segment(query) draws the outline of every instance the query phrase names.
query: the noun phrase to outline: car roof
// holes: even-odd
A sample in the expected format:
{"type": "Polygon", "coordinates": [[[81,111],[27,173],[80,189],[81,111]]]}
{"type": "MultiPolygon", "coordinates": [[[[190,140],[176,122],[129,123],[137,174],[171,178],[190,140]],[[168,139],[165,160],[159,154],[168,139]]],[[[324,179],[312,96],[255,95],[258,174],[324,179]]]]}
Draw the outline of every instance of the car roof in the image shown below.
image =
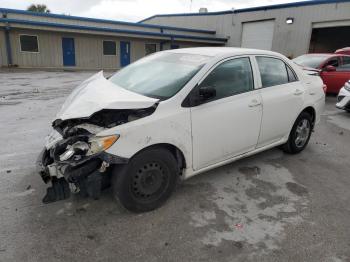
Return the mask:
{"type": "Polygon", "coordinates": [[[220,56],[228,56],[245,55],[249,55],[253,54],[260,55],[272,55],[281,56],[281,54],[275,52],[262,50],[254,49],[239,48],[227,47],[198,47],[194,48],[190,48],[176,49],[168,50],[165,52],[180,53],[187,54],[191,54],[207,56],[215,57],[220,56]]]}
{"type": "Polygon", "coordinates": [[[330,57],[335,56],[333,57],[344,56],[349,56],[345,54],[329,53],[308,53],[310,54],[305,54],[301,56],[319,56],[330,57]]]}

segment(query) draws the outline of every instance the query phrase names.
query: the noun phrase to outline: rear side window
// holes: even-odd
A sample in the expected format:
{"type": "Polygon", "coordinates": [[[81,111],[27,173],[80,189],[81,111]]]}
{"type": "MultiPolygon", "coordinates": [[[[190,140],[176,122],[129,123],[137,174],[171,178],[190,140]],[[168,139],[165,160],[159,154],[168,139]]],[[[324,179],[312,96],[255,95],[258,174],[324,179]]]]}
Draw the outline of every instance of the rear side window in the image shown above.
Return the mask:
{"type": "Polygon", "coordinates": [[[252,70],[249,58],[238,58],[224,62],[216,67],[199,86],[204,87],[212,87],[216,89],[216,95],[215,100],[246,92],[250,91],[254,89],[253,77],[252,70]]]}
{"type": "Polygon", "coordinates": [[[286,63],[281,60],[276,58],[266,57],[256,57],[256,58],[261,76],[262,86],[264,88],[273,86],[286,84],[290,82],[294,82],[297,81],[297,77],[290,67],[286,65],[286,63]]]}

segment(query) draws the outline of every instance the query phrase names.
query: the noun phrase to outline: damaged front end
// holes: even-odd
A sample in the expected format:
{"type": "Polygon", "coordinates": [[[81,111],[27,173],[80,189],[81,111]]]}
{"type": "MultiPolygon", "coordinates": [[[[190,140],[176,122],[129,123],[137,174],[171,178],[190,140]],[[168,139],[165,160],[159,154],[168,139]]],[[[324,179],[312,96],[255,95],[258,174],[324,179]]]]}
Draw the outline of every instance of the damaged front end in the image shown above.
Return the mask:
{"type": "Polygon", "coordinates": [[[115,135],[99,137],[94,134],[118,125],[144,117],[153,113],[156,107],[151,108],[135,110],[103,110],[86,119],[76,119],[63,121],[59,120],[54,121],[53,126],[55,130],[51,134],[47,140],[47,145],[40,155],[38,161],[38,171],[45,183],[52,183],[43,199],[44,204],[68,198],[72,192],[98,199],[103,188],[108,187],[110,179],[110,167],[114,165],[127,163],[128,159],[109,154],[105,151],[109,148],[119,139],[119,135],[115,135]]]}
{"type": "Polygon", "coordinates": [[[97,136],[100,132],[150,115],[156,110],[157,104],[155,100],[135,94],[128,94],[107,80],[99,73],[89,79],[74,91],[63,106],[57,118],[52,125],[54,129],[47,139],[45,147],[39,156],[37,163],[38,171],[45,183],[52,183],[43,199],[43,203],[49,203],[69,198],[72,192],[98,199],[102,189],[108,187],[110,183],[110,170],[115,165],[128,163],[128,159],[110,154],[105,152],[121,137],[117,134],[106,136],[97,136]],[[107,101],[93,100],[93,95],[100,96],[104,95],[108,97],[107,101]],[[130,105],[138,105],[142,109],[132,109],[130,105]],[[132,100],[129,105],[124,97],[128,97],[132,100]],[[118,98],[123,105],[118,107],[118,98]],[[105,101],[106,108],[102,107],[105,101]]]}

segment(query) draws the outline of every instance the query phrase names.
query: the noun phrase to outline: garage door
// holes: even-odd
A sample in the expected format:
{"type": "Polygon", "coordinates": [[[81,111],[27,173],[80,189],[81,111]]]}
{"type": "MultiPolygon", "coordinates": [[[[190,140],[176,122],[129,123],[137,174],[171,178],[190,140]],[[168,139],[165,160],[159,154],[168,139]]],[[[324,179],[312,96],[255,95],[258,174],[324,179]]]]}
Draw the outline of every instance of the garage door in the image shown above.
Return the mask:
{"type": "Polygon", "coordinates": [[[241,46],[242,47],[249,48],[253,48],[266,50],[270,50],[272,49],[272,45],[274,30],[275,21],[273,20],[267,20],[269,21],[249,22],[243,23],[242,39],[241,46]]]}

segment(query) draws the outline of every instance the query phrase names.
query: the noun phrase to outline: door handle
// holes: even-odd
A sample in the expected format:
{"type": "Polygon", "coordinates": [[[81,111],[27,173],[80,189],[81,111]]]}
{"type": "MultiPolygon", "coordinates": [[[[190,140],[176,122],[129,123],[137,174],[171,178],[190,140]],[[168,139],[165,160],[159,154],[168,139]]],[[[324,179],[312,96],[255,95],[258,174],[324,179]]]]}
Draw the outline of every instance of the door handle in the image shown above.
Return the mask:
{"type": "Polygon", "coordinates": [[[296,89],[294,93],[294,95],[302,95],[304,92],[302,90],[296,89]]]}
{"type": "Polygon", "coordinates": [[[254,99],[254,101],[253,99],[249,105],[249,107],[256,107],[261,105],[261,102],[256,99],[254,99]]]}

